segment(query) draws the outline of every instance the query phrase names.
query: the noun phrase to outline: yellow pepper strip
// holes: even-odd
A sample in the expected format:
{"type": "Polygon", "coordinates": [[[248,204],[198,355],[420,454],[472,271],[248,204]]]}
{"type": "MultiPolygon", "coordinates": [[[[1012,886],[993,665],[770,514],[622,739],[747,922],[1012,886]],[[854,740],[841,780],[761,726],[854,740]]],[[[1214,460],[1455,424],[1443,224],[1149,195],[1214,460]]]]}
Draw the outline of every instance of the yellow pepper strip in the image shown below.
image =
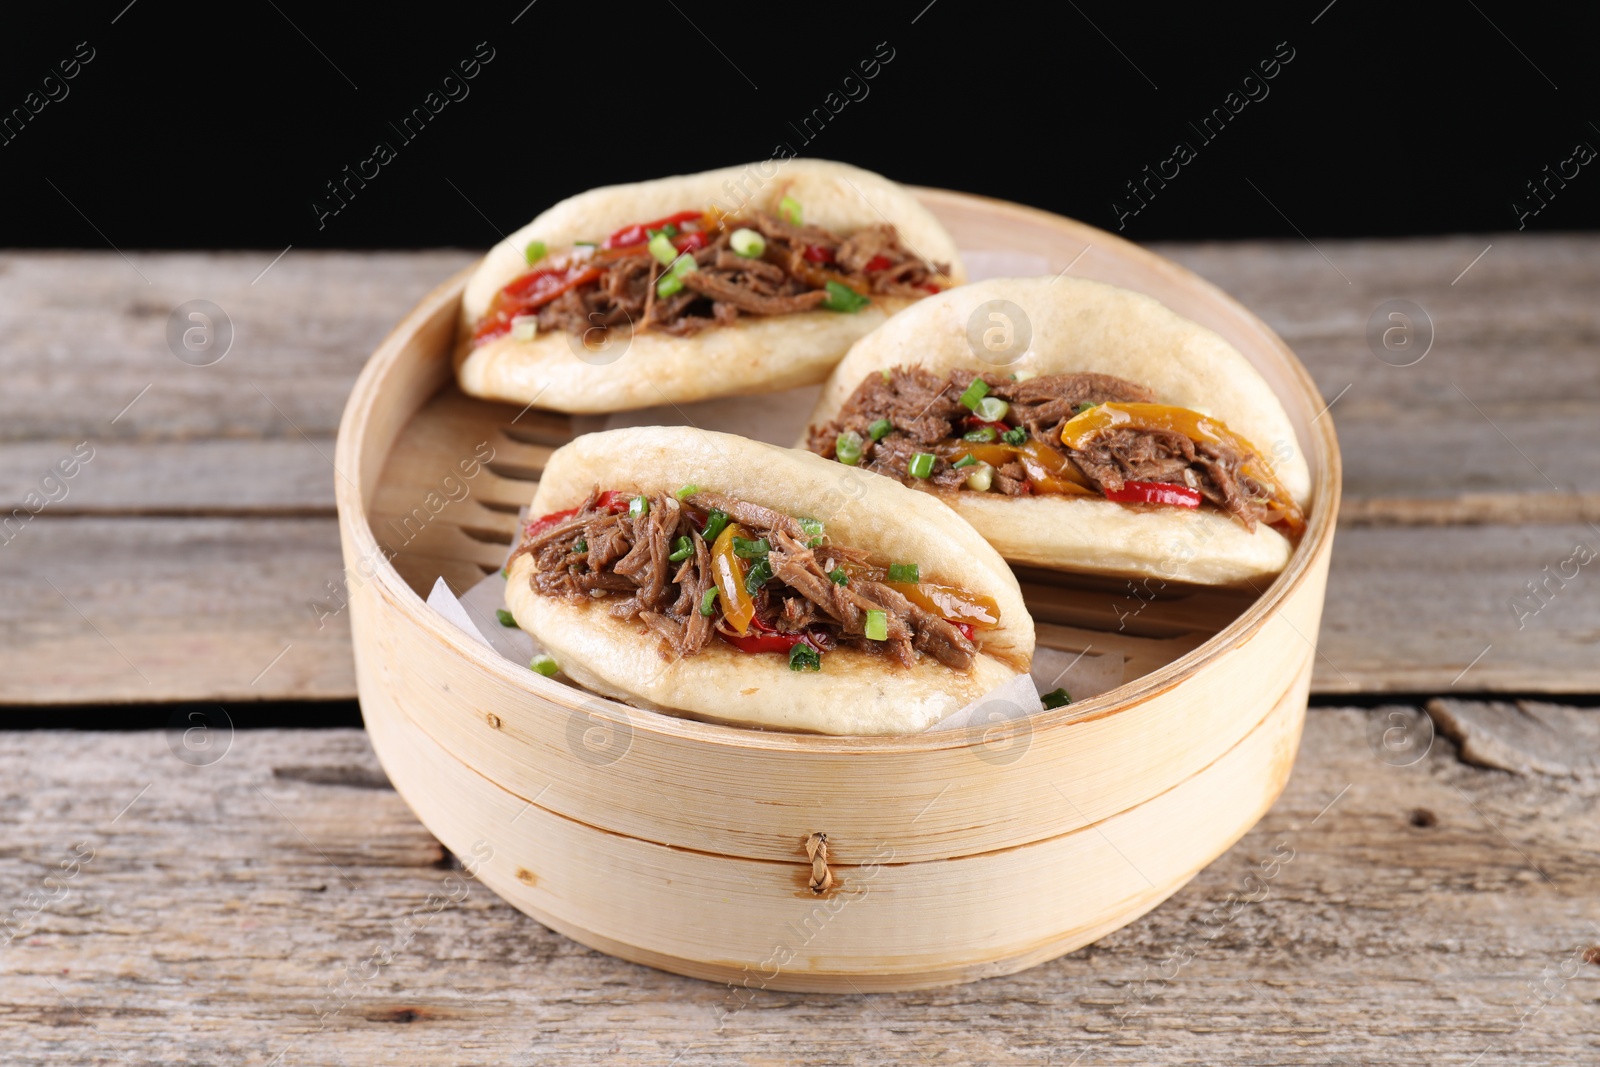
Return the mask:
{"type": "Polygon", "coordinates": [[[884,582],[911,601],[933,614],[950,621],[967,623],[978,629],[991,629],[999,624],[999,610],[997,602],[993,598],[953,587],[930,583],[884,582]]]}
{"type": "Polygon", "coordinates": [[[1273,521],[1285,523],[1294,535],[1304,528],[1304,515],[1252,443],[1232,431],[1219,419],[1185,408],[1154,403],[1108,402],[1090,408],[1067,422],[1062,430],[1061,440],[1070,449],[1081,450],[1102,433],[1118,429],[1174,432],[1200,443],[1222,443],[1243,454],[1240,472],[1271,491],[1270,509],[1281,517],[1273,521]]]}
{"type": "Polygon", "coordinates": [[[734,554],[733,543],[735,537],[747,539],[743,527],[736,523],[729,523],[718,536],[711,551],[713,579],[718,589],[723,615],[741,636],[746,635],[755,612],[755,606],[745,587],[746,572],[743,562],[734,554]]]}

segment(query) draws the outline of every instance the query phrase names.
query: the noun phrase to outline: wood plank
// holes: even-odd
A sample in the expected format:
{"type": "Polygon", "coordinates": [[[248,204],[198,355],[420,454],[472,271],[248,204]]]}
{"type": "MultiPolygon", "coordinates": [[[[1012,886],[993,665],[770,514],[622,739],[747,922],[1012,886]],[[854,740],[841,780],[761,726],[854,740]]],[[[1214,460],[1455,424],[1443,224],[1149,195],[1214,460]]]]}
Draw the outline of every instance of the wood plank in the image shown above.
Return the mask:
{"type": "Polygon", "coordinates": [[[1417,708],[1314,710],[1288,791],[1254,831],[1151,915],[1079,952],[1019,975],[942,990],[906,994],[804,995],[730,989],[618,962],[551,933],[464,877],[389,790],[359,730],[237,732],[220,761],[201,767],[179,762],[163,734],[0,733],[0,774],[14,800],[1,810],[0,894],[20,935],[0,948],[5,976],[8,1062],[218,1062],[268,1064],[643,1063],[947,1064],[1412,1063],[1565,1063],[1590,1061],[1600,1043],[1592,886],[1600,871],[1600,797],[1595,780],[1521,776],[1466,767],[1441,736],[1414,766],[1393,766],[1376,755],[1394,715],[1427,731],[1417,708]],[[76,857],[76,875],[47,885],[44,877],[76,857]],[[196,870],[215,891],[196,893],[196,870]]]}
{"type": "Polygon", "coordinates": [[[1156,245],[1152,248],[1209,278],[1256,312],[1294,348],[1333,407],[1345,462],[1345,492],[1354,502],[1381,497],[1429,500],[1485,491],[1591,493],[1600,489],[1600,365],[1591,354],[1600,326],[1600,306],[1592,297],[1600,283],[1600,241],[1590,235],[1497,235],[1406,240],[1283,241],[1156,245]],[[1380,305],[1395,298],[1420,304],[1434,324],[1434,346],[1420,362],[1403,368],[1380,360],[1366,342],[1368,320],[1380,305]],[[1461,274],[1491,244],[1483,258],[1461,274]]]}
{"type": "Polygon", "coordinates": [[[0,581],[0,705],[202,700],[343,699],[355,696],[348,626],[342,614],[342,564],[334,519],[145,519],[55,518],[38,516],[3,549],[5,564],[0,581]]]}
{"type": "Polygon", "coordinates": [[[456,251],[386,254],[291,251],[269,268],[273,253],[117,253],[0,252],[0,374],[8,384],[0,396],[0,439],[198,438],[332,436],[354,377],[376,344],[429,289],[475,257],[456,251]],[[168,319],[179,305],[194,299],[208,299],[223,309],[232,323],[233,345],[219,363],[196,367],[177,358],[167,344],[168,319]]]}

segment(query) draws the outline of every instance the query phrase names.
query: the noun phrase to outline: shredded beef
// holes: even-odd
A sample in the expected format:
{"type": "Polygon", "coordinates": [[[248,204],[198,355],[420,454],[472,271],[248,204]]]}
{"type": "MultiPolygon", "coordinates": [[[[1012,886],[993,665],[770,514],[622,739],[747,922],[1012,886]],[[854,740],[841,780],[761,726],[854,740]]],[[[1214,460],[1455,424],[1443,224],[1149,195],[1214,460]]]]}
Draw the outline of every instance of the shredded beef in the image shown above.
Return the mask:
{"type": "MultiPolygon", "coordinates": [[[[949,491],[964,489],[969,471],[951,466],[972,413],[959,400],[976,376],[984,379],[990,395],[1008,402],[1007,423],[1026,429],[1031,438],[1063,454],[1086,484],[1101,491],[1119,492],[1128,481],[1186,485],[1251,529],[1257,522],[1270,520],[1272,490],[1241,472],[1247,456],[1226,444],[1197,443],[1180,433],[1120,429],[1097,436],[1084,450],[1065,449],[1060,440],[1061,428],[1084,405],[1111,402],[1156,402],[1156,396],[1146,387],[1109,375],[1094,373],[1043,375],[1017,382],[1006,375],[953,371],[942,377],[919,366],[896,366],[884,374],[871,374],[862,382],[829,424],[809,428],[807,448],[832,459],[839,434],[852,430],[864,440],[859,466],[918,487],[949,491]],[[907,473],[913,455],[930,451],[937,457],[931,475],[923,480],[907,473]],[[880,419],[889,419],[891,430],[874,443],[868,428],[880,419]]],[[[989,491],[1016,497],[1033,492],[1022,464],[1014,462],[995,468],[989,491]]]]}
{"type": "Polygon", "coordinates": [[[709,617],[699,611],[704,595],[714,587],[711,550],[701,534],[709,511],[716,508],[744,527],[751,540],[767,539],[772,577],[754,596],[758,626],[785,634],[804,634],[814,648],[829,649],[841,644],[910,664],[927,655],[959,671],[969,668],[978,649],[956,626],[924,609],[878,579],[883,573],[865,552],[842,546],[810,547],[807,532],[793,516],[723,494],[701,490],[681,502],[672,494],[651,495],[646,515],[619,514],[598,507],[599,492],[592,493],[578,512],[525,539],[512,558],[526,553],[534,558],[531,586],[540,593],[577,602],[606,597],[608,611],[613,617],[636,620],[662,640],[664,656],[691,656],[703,650],[719,626],[720,609],[709,617]],[[888,640],[876,642],[865,637],[868,611],[885,612],[888,640]],[[694,551],[680,562],[668,559],[681,537],[688,537],[694,551]],[[829,572],[848,564],[855,577],[844,584],[835,583],[829,572]]]}
{"type": "Polygon", "coordinates": [[[817,226],[796,226],[757,210],[725,221],[713,242],[692,254],[698,269],[683,276],[684,290],[666,299],[656,297],[656,286],[665,269],[642,244],[621,254],[609,253],[590,260],[602,270],[600,277],[565,293],[533,311],[539,331],[566,331],[596,342],[603,328],[650,329],[676,336],[690,336],[712,325],[729,325],[743,315],[780,315],[815,309],[827,298],[826,285],[831,280],[866,295],[918,299],[945,286],[949,265],[926,262],[902,242],[893,226],[882,224],[865,228],[843,239],[817,226]],[[754,228],[768,242],[761,258],[745,258],[730,249],[731,232],[741,227],[754,228]],[[823,255],[823,263],[807,258],[807,250],[823,255]]]}

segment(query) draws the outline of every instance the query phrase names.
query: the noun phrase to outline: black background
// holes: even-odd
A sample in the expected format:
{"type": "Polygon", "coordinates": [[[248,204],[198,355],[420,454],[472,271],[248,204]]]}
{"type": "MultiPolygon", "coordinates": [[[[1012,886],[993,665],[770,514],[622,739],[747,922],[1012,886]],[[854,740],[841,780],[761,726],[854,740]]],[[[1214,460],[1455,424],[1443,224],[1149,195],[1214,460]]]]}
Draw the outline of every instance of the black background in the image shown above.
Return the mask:
{"type": "MultiPolygon", "coordinates": [[[[1578,141],[1600,146],[1593,36],[1572,9],[1486,0],[1430,5],[1340,0],[1228,9],[1082,0],[1056,5],[960,0],[755,6],[672,0],[625,6],[585,0],[362,7],[270,0],[216,6],[117,0],[40,12],[7,11],[0,49],[0,113],[10,113],[86,40],[95,58],[0,151],[5,245],[96,248],[484,247],[558,198],[596,185],[765,159],[783,142],[802,154],[846,160],[906,182],[973,191],[1045,207],[1115,231],[1123,184],[1168,156],[1180,138],[1199,152],[1121,231],[1132,239],[1367,236],[1516,230],[1523,186],[1571,156],[1578,141]],[[1209,145],[1189,129],[1283,43],[1295,56],[1209,145]],[[482,43],[494,57],[410,144],[391,129],[482,43]],[[793,128],[876,51],[894,56],[807,145],[793,128]],[[383,139],[397,156],[320,227],[312,203],[383,139]]],[[[1600,163],[1585,167],[1525,222],[1530,230],[1588,230],[1600,223],[1600,163]]]]}

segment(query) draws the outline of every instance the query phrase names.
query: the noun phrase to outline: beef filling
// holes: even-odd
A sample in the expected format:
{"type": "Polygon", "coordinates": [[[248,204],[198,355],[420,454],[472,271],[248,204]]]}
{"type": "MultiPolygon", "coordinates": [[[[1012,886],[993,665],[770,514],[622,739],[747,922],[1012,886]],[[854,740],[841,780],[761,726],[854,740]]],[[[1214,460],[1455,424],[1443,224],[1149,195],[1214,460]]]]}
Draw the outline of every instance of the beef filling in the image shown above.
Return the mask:
{"type": "MultiPolygon", "coordinates": [[[[839,434],[850,430],[860,435],[864,444],[858,466],[911,484],[950,491],[965,490],[969,470],[955,467],[938,450],[954,451],[973,414],[959,399],[976,377],[982,377],[991,395],[1009,403],[1008,425],[1024,428],[1031,438],[1063,454],[1086,485],[1103,492],[1119,492],[1128,481],[1176,484],[1192,489],[1251,529],[1271,515],[1267,504],[1274,492],[1240,471],[1247,455],[1226,444],[1196,443],[1183,434],[1125,429],[1104,433],[1082,450],[1067,449],[1060,440],[1062,427],[1086,404],[1157,401],[1150,389],[1111,375],[1092,373],[1041,375],[1020,382],[1003,375],[953,371],[942,377],[920,367],[895,367],[884,374],[869,374],[829,424],[809,429],[807,448],[832,459],[839,434]],[[937,455],[930,477],[921,479],[909,475],[909,461],[920,451],[937,455]],[[869,427],[886,418],[892,427],[879,441],[873,442],[869,427]]],[[[1012,496],[1029,495],[1033,490],[1020,463],[996,467],[989,491],[1012,496]]]]}
{"type": "Polygon", "coordinates": [[[797,518],[710,491],[698,491],[681,502],[671,493],[648,496],[648,512],[636,515],[606,508],[597,489],[575,513],[526,536],[512,557],[532,556],[531,587],[539,593],[577,603],[606,598],[613,617],[638,620],[664,640],[663,654],[673,658],[700,653],[717,632],[736,637],[718,596],[711,617],[699,611],[707,591],[714,588],[711,547],[702,534],[713,508],[744,528],[750,540],[766,539],[771,577],[752,595],[756,614],[749,633],[803,634],[816,649],[849,646],[911,665],[925,654],[959,671],[969,668],[978,648],[962,629],[911,601],[879,578],[882,572],[865,552],[825,543],[816,547],[797,518]],[[868,611],[885,611],[888,640],[870,640],[865,636],[868,611]],[[693,550],[680,562],[669,559],[685,537],[693,550]],[[849,569],[848,584],[834,582],[832,572],[849,569]]]}
{"type": "Polygon", "coordinates": [[[649,329],[676,336],[690,336],[710,326],[730,324],[742,315],[763,316],[814,310],[827,299],[826,282],[835,281],[863,294],[915,298],[938,291],[938,278],[949,271],[948,265],[926,263],[902,244],[895,228],[884,223],[842,238],[816,226],[796,226],[763,212],[727,219],[712,242],[692,254],[698,269],[683,276],[684,289],[665,300],[656,296],[656,283],[664,269],[642,244],[631,254],[605,261],[600,278],[566,292],[535,311],[539,331],[564,330],[581,336],[598,327],[631,325],[634,330],[649,329]],[[729,241],[734,229],[748,227],[762,234],[767,245],[761,258],[746,258],[732,251],[729,241]]]}

